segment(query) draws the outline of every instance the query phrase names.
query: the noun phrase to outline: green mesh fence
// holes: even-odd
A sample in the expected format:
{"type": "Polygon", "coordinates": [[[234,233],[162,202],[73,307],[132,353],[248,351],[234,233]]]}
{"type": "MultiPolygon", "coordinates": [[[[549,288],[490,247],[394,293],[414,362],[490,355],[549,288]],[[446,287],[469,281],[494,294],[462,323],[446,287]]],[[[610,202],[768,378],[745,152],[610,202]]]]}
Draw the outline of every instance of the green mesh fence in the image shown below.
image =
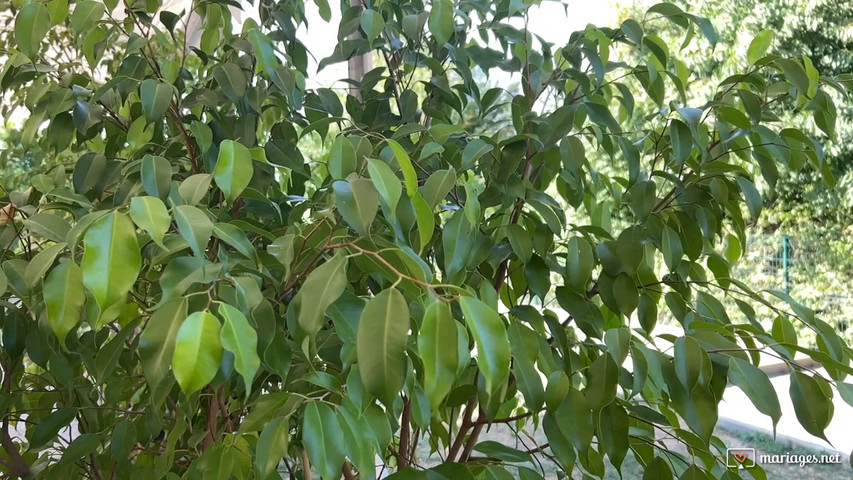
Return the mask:
{"type": "MultiPolygon", "coordinates": [[[[849,340],[853,340],[853,239],[806,233],[790,234],[775,233],[771,234],[754,234],[749,237],[741,259],[734,269],[733,277],[745,280],[747,284],[756,289],[773,289],[785,291],[800,303],[814,310],[821,319],[827,322],[849,340]]],[[[808,332],[802,331],[802,340],[810,340],[808,332]]]]}

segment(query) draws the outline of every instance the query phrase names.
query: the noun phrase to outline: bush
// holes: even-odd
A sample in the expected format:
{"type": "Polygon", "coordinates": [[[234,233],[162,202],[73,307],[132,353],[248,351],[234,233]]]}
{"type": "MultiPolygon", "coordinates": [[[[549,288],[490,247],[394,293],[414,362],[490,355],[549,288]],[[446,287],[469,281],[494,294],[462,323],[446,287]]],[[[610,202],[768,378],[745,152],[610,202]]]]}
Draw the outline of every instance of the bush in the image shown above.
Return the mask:
{"type": "MultiPolygon", "coordinates": [[[[2,192],[2,414],[0,469],[10,476],[49,478],[263,478],[375,478],[377,458],[399,478],[541,478],[530,455],[553,457],[564,471],[602,477],[605,457],[617,470],[630,450],[650,478],[737,478],[723,458],[725,446],[713,435],[721,395],[728,384],[739,386],[775,426],[782,412],[775,392],[757,363],[760,349],[793,363],[791,396],[804,429],[820,438],[832,417],[832,383],[850,400],[850,350],[827,324],[781,292],[755,292],[733,277],[724,239],[736,238],[745,246],[745,225],[760,215],[762,200],[751,173],[822,164],[818,142],[762,113],[780,95],[830,125],[834,110],[810,59],[773,56],[764,37],[755,39],[742,74],[728,78],[704,105],[687,105],[692,72],[644,24],[667,21],[714,42],[711,24],[668,3],[651,8],[642,23],[627,19],[619,28],[585,28],[563,46],[548,45],[523,26],[529,5],[521,2],[371,2],[343,10],[337,50],[321,66],[368,52],[381,52],[387,65],[367,73],[344,102],[330,89],[308,89],[308,49],[294,34],[305,22],[303,2],[259,2],[261,24],[249,21],[233,32],[228,2],[197,2],[201,39],[187,42],[186,18],[147,2],[126,3],[121,18],[114,2],[52,0],[25,4],[16,13],[1,85],[14,92],[7,106],[29,109],[24,135],[48,154],[74,158],[32,178],[29,188],[2,192]],[[478,438],[493,423],[543,430],[549,442],[522,450],[478,438]],[[514,131],[489,136],[457,125],[473,107],[480,119],[507,111],[514,131]],[[659,308],[666,308],[685,328],[663,352],[650,344],[659,308]],[[471,71],[508,71],[522,78],[518,91],[480,89],[471,71]],[[413,456],[421,440],[444,460],[427,474],[413,456]],[[792,360],[800,351],[825,364],[830,379],[802,370],[792,360]],[[817,349],[797,346],[791,323],[802,323],[818,335],[817,349]],[[607,172],[595,171],[585,159],[587,150],[604,151],[612,160],[607,172]],[[747,321],[731,322],[718,298],[736,297],[747,321]],[[325,141],[320,158],[305,157],[298,146],[308,135],[325,141]],[[751,305],[766,305],[779,317],[770,331],[763,328],[751,305]],[[689,458],[656,441],[663,433],[689,446],[689,458]],[[541,108],[545,93],[559,99],[555,108],[541,108]],[[640,119],[643,131],[622,129],[640,119]],[[413,74],[430,78],[416,87],[413,74]]],[[[315,0],[326,19],[331,7],[315,0]]]]}

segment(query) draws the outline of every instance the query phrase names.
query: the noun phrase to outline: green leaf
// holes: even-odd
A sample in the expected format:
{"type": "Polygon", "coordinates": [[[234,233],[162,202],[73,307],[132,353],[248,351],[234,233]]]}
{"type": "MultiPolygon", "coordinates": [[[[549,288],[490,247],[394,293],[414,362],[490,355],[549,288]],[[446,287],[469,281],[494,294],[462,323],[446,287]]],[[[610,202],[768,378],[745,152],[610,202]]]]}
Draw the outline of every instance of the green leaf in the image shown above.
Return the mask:
{"type": "MultiPolygon", "coordinates": [[[[473,450],[482,453],[490,458],[508,462],[518,463],[533,462],[531,455],[526,452],[513,448],[496,441],[488,440],[479,443],[473,447],[473,450]]],[[[510,474],[509,478],[513,478],[510,474]]]]}
{"type": "Polygon", "coordinates": [[[151,236],[152,240],[164,249],[167,247],[163,244],[163,239],[171,224],[171,218],[164,203],[158,198],[150,196],[132,197],[129,211],[130,217],[136,225],[144,230],[151,236]]]}
{"type": "Polygon", "coordinates": [[[750,66],[754,64],[765,55],[773,41],[775,35],[775,31],[767,29],[760,32],[754,37],[749,46],[747,52],[747,62],[750,66]]]}
{"type": "Polygon", "coordinates": [[[289,441],[289,417],[279,417],[275,418],[265,425],[259,437],[255,455],[255,465],[260,474],[260,478],[267,478],[277,467],[283,458],[287,456],[288,445],[289,441]]]}
{"type": "Polygon", "coordinates": [[[372,45],[375,39],[381,35],[385,27],[385,23],[381,14],[371,9],[367,9],[361,14],[360,23],[361,28],[364,32],[369,43],[372,45]]]}
{"type": "Polygon", "coordinates": [[[101,445],[100,435],[93,433],[84,433],[75,438],[68,446],[63,453],[60,463],[66,465],[75,462],[83,457],[95,452],[101,445]]]}
{"type": "Polygon", "coordinates": [[[51,26],[50,14],[48,10],[42,2],[33,2],[27,4],[21,8],[16,17],[14,31],[18,49],[25,55],[31,59],[35,59],[38,55],[41,47],[41,43],[45,38],[51,26]]]}
{"type": "Polygon", "coordinates": [[[40,236],[57,242],[61,242],[65,241],[68,234],[72,227],[67,220],[55,214],[47,212],[39,212],[25,220],[24,223],[28,228],[32,234],[40,236]]]}
{"type": "Polygon", "coordinates": [[[196,257],[201,258],[205,257],[206,248],[213,232],[213,223],[207,215],[200,209],[196,207],[188,205],[181,205],[174,208],[173,211],[178,229],[193,251],[196,257]]]}
{"type": "Polygon", "coordinates": [[[763,203],[761,196],[753,182],[746,178],[739,176],[736,179],[744,196],[750,215],[753,220],[757,220],[760,215],[762,209],[763,203]]]}
{"type": "Polygon", "coordinates": [[[170,299],[157,309],[150,318],[140,336],[138,349],[143,368],[143,372],[150,387],[154,388],[166,377],[174,352],[177,333],[187,315],[188,303],[185,297],[170,299]]]}
{"type": "Polygon", "coordinates": [[[247,87],[246,79],[240,67],[234,63],[229,62],[213,68],[213,76],[219,86],[229,100],[235,103],[239,102],[246,93],[247,87]]]}
{"type": "Polygon", "coordinates": [[[218,313],[223,321],[220,337],[221,344],[224,349],[234,354],[235,368],[243,378],[247,397],[251,394],[253,381],[260,366],[260,359],[257,352],[258,334],[241,311],[226,303],[220,303],[218,313]]]}
{"type": "Polygon", "coordinates": [[[97,329],[106,321],[113,320],[114,316],[104,317],[107,310],[117,304],[123,304],[128,293],[135,283],[141,267],[141,256],[134,225],[126,215],[114,211],[95,221],[88,229],[84,237],[84,252],[81,263],[83,279],[83,283],[92,295],[98,307],[99,314],[98,321],[92,326],[97,329]]]}
{"type": "Polygon", "coordinates": [[[95,26],[101,19],[105,12],[105,8],[102,2],[88,0],[84,0],[77,3],[73,13],[70,18],[72,28],[78,33],[83,33],[87,32],[95,26]]]}
{"type": "Polygon", "coordinates": [[[192,205],[199,203],[207,193],[213,176],[209,174],[196,174],[188,177],[182,181],[178,188],[178,193],[185,203],[192,205]]]}
{"type": "Polygon", "coordinates": [[[434,234],[435,226],[435,218],[432,210],[418,191],[411,199],[416,215],[416,220],[419,239],[418,254],[422,253],[434,234]]]}
{"type": "Polygon", "coordinates": [[[377,159],[369,158],[367,160],[370,177],[375,187],[384,203],[388,215],[392,220],[395,219],[397,206],[402,195],[402,187],[399,179],[385,162],[377,159]]]}
{"type": "Polygon", "coordinates": [[[681,166],[691,155],[693,148],[693,140],[690,128],[684,123],[679,120],[675,119],[671,121],[670,130],[670,138],[676,165],[681,166]]]}
{"type": "Polygon", "coordinates": [[[805,430],[812,435],[827,440],[824,431],[831,421],[834,409],[831,390],[822,389],[817,379],[797,371],[792,371],[790,377],[790,387],[789,392],[797,418],[805,430]]]}
{"type": "Polygon", "coordinates": [[[801,95],[805,95],[809,92],[811,83],[804,67],[797,61],[785,58],[775,60],[776,65],[780,68],[789,82],[796,87],[801,95]]]}
{"type": "Polygon", "coordinates": [[[469,142],[464,149],[462,153],[462,169],[465,170],[472,168],[478,159],[492,151],[494,147],[490,144],[481,139],[477,138],[469,142]]]}
{"type": "Polygon", "coordinates": [[[729,360],[728,378],[731,383],[741,389],[759,411],[771,417],[773,424],[774,433],[779,420],[782,414],[781,407],[775,390],[766,373],[757,367],[746,361],[732,356],[729,360]]]}
{"type": "Polygon", "coordinates": [[[478,365],[485,381],[485,388],[488,393],[495,392],[507,378],[509,374],[510,354],[510,348],[504,323],[496,311],[478,299],[471,297],[462,297],[459,301],[468,327],[473,335],[478,353],[478,365]]]}
{"type": "Polygon", "coordinates": [[[662,241],[662,249],[666,265],[670,271],[676,271],[681,262],[683,254],[682,244],[677,232],[668,226],[664,226],[662,241]]]}
{"type": "Polygon", "coordinates": [[[577,292],[586,294],[588,284],[590,280],[592,272],[595,266],[595,259],[593,253],[592,246],[585,239],[577,237],[572,237],[568,242],[567,247],[566,270],[567,275],[566,280],[567,285],[577,292]]]}
{"type": "Polygon", "coordinates": [[[220,337],[221,326],[217,318],[207,311],[191,313],[181,325],[177,333],[172,361],[172,369],[178,383],[185,394],[189,395],[201,389],[213,380],[219,368],[223,353],[220,337]]]}
{"type": "Polygon", "coordinates": [[[423,362],[423,386],[433,410],[438,408],[452,388],[455,379],[459,361],[458,354],[458,338],[456,325],[449,304],[439,301],[435,301],[427,307],[417,339],[418,353],[423,362]]]}
{"type": "Polygon", "coordinates": [[[29,446],[28,451],[37,451],[57,440],[57,436],[62,429],[68,426],[75,417],[77,413],[77,409],[72,407],[65,407],[57,410],[38,422],[32,430],[32,435],[29,439],[29,446]]]}
{"type": "Polygon", "coordinates": [[[617,386],[619,379],[619,369],[611,356],[605,354],[598,357],[589,368],[587,389],[583,390],[590,408],[596,411],[600,410],[611,403],[616,397],[617,386]]]}
{"type": "Polygon", "coordinates": [[[233,202],[245,189],[249,184],[252,178],[254,169],[251,154],[248,148],[239,143],[232,140],[223,140],[220,145],[217,162],[213,173],[216,184],[223,192],[228,202],[233,202]]]}
{"type": "Polygon", "coordinates": [[[151,123],[161,120],[165,115],[170,105],[172,97],[172,86],[164,82],[152,79],[147,79],[140,84],[140,97],[146,122],[151,123]]]}
{"type": "Polygon", "coordinates": [[[36,254],[27,266],[24,275],[24,280],[28,290],[33,290],[43,278],[45,274],[55,262],[57,256],[66,248],[66,243],[62,242],[47,247],[36,254]]]}
{"type": "Polygon", "coordinates": [[[431,210],[440,204],[447,196],[455,184],[456,180],[456,172],[452,167],[447,170],[438,170],[431,175],[420,189],[420,192],[430,209],[431,210]]]}
{"type": "Polygon", "coordinates": [[[61,345],[65,347],[67,334],[79,323],[85,298],[85,293],[83,289],[83,278],[81,268],[71,260],[59,265],[51,271],[46,280],[43,291],[48,324],[56,335],[61,345]]]}
{"type": "Polygon", "coordinates": [[[148,195],[164,200],[168,197],[171,188],[172,168],[170,162],[163,157],[150,155],[144,155],[141,166],[141,175],[143,186],[148,195]]]}
{"type": "Polygon", "coordinates": [[[362,236],[368,236],[370,227],[376,215],[379,204],[379,194],[371,181],[363,178],[356,178],[349,181],[337,180],[332,185],[338,209],[346,222],[362,236]]]}
{"type": "Polygon", "coordinates": [[[253,28],[249,33],[249,39],[252,44],[257,62],[257,67],[259,71],[271,75],[279,64],[277,57],[275,55],[274,48],[270,39],[258,28],[253,28]]]}
{"type": "Polygon", "coordinates": [[[708,372],[710,361],[707,354],[698,342],[690,337],[680,337],[675,340],[673,357],[675,361],[675,370],[678,378],[687,391],[692,390],[695,385],[700,382],[704,373],[708,372]]]}
{"type": "Polygon", "coordinates": [[[474,241],[472,237],[472,227],[468,221],[466,216],[462,210],[458,210],[452,214],[450,218],[444,225],[442,233],[442,239],[444,251],[444,262],[446,275],[450,277],[466,268],[468,256],[470,256],[474,241]]]}
{"type": "Polygon", "coordinates": [[[418,188],[418,182],[417,175],[410,158],[408,154],[405,150],[399,143],[392,139],[388,139],[386,140],[394,155],[402,171],[407,194],[410,197],[414,195],[418,188]]]}
{"type": "Polygon", "coordinates": [[[439,46],[442,46],[449,41],[453,34],[455,29],[453,9],[454,10],[453,2],[450,0],[437,0],[432,3],[432,8],[429,15],[428,25],[429,29],[439,46]]]}
{"type": "Polygon", "coordinates": [[[324,324],[325,313],[328,307],[341,296],[347,285],[346,271],[347,259],[345,255],[338,254],[327,261],[314,270],[307,278],[294,299],[291,308],[296,308],[298,312],[298,325],[304,334],[313,338],[320,330],[324,324]]]}
{"type": "Polygon", "coordinates": [[[344,437],[339,420],[332,408],[324,403],[315,401],[307,404],[305,408],[302,437],[305,450],[312,466],[317,469],[322,479],[340,479],[342,466],[345,459],[344,444],[344,437]]]}
{"type": "Polygon", "coordinates": [[[393,287],[383,291],[368,301],[363,310],[359,321],[357,337],[357,355],[362,381],[367,391],[374,395],[390,408],[403,386],[407,372],[406,345],[410,324],[408,304],[401,293],[393,287]]]}
{"type": "Polygon", "coordinates": [[[242,255],[250,259],[257,259],[257,252],[243,230],[236,226],[228,223],[216,223],[213,227],[213,234],[227,244],[235,248],[242,255]]]}

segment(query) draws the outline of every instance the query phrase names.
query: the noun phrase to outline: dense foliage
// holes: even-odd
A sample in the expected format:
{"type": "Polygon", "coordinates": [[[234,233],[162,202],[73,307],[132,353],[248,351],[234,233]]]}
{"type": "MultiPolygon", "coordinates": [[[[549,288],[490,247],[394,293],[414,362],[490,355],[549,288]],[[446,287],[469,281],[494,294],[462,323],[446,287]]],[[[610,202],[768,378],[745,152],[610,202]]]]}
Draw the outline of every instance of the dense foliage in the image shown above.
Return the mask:
{"type": "MultiPolygon", "coordinates": [[[[301,0],[259,2],[260,21],[233,28],[227,2],[195,2],[203,30],[197,43],[185,38],[186,16],[160,10],[156,1],[128,3],[52,0],[15,5],[0,84],[9,93],[7,106],[28,109],[25,131],[46,155],[70,157],[20,190],[3,190],[0,223],[3,367],[0,469],[11,476],[111,478],[311,478],[375,478],[380,465],[397,471],[393,478],[542,478],[540,456],[554,460],[564,472],[603,477],[606,461],[617,470],[630,451],[651,478],[738,478],[739,471],[726,466],[725,446],[714,434],[718,405],[726,385],[739,386],[774,427],[782,413],[776,393],[758,365],[761,350],[792,364],[790,395],[803,428],[819,438],[832,418],[832,384],[853,404],[851,352],[830,326],[782,292],[757,292],[729,274],[763,205],[755,177],[807,166],[827,171],[821,144],[801,130],[781,127],[771,109],[784,97],[832,136],[836,116],[829,89],[842,83],[820,75],[808,58],[775,56],[765,35],[754,39],[740,73],[726,79],[699,104],[687,95],[696,76],[649,27],[664,21],[704,36],[687,40],[710,50],[717,36],[709,21],[666,3],[653,6],[642,20],[575,32],[567,45],[549,45],[525,28],[528,2],[379,1],[343,7],[338,49],[321,66],[377,50],[387,63],[357,82],[359,95],[342,98],[330,89],[306,89],[309,51],[295,34],[305,18],[301,0]],[[484,430],[495,424],[511,425],[522,443],[528,432],[543,431],[548,443],[519,449],[481,439],[484,430]],[[481,119],[507,111],[513,127],[487,136],[460,126],[472,108],[481,119]],[[520,76],[519,89],[481,89],[474,74],[500,69],[520,76]],[[683,335],[654,335],[659,311],[667,311],[683,325],[683,335]],[[322,157],[305,157],[297,145],[308,135],[325,139],[322,157]],[[822,362],[829,378],[792,362],[799,353],[822,362]],[[794,323],[815,331],[817,348],[798,345],[794,323]],[[414,453],[422,441],[436,454],[427,473],[414,453]],[[742,314],[732,318],[721,305],[723,296],[736,298],[742,314]],[[605,152],[610,163],[599,169],[586,159],[591,152],[605,152]],[[764,328],[754,306],[773,311],[772,329],[764,328]],[[558,97],[557,108],[542,109],[544,94],[558,97]],[[688,447],[688,455],[672,450],[666,436],[688,447]]],[[[332,7],[316,0],[325,19],[332,7]]],[[[760,466],[745,471],[762,479],[760,466]]]]}

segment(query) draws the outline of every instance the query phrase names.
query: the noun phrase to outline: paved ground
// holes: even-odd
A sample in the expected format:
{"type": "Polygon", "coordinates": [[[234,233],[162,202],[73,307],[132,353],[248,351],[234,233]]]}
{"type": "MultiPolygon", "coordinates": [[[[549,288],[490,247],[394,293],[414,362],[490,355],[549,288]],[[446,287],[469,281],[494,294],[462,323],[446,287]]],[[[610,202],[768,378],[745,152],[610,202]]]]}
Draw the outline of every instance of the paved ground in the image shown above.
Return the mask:
{"type": "MultiPolygon", "coordinates": [[[[802,446],[839,452],[848,457],[853,451],[853,408],[842,400],[836,389],[834,393],[834,413],[832,421],[826,431],[826,435],[831,444],[810,435],[800,424],[796,417],[796,413],[789,394],[789,375],[781,375],[770,379],[778,395],[783,414],[777,426],[777,439],[791,441],[802,446]]],[[[734,421],[728,425],[735,428],[740,424],[772,435],[772,420],[757,410],[739,388],[731,387],[726,390],[723,401],[720,405],[719,415],[722,423],[734,421]]],[[[826,371],[819,369],[820,374],[826,375],[826,371]]]]}

